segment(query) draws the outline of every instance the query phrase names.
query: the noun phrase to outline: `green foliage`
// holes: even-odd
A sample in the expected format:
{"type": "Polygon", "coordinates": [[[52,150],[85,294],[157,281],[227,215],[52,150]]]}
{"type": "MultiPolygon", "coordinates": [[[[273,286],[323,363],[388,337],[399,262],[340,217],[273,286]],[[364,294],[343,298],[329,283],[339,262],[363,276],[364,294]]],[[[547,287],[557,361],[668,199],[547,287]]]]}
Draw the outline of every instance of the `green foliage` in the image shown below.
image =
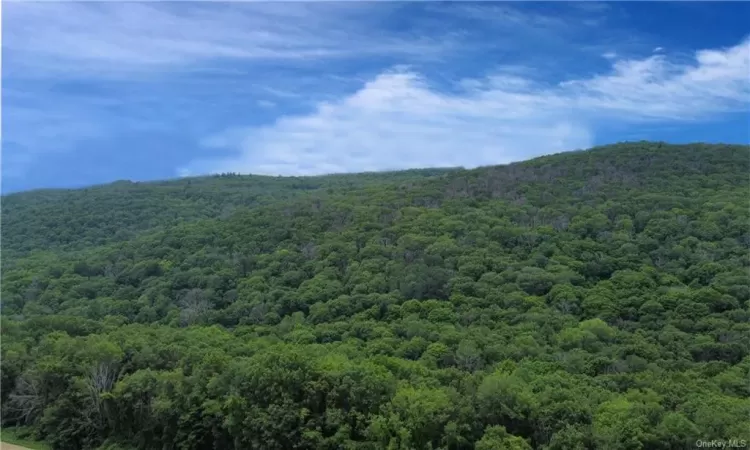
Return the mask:
{"type": "Polygon", "coordinates": [[[14,427],[10,428],[4,427],[0,431],[0,441],[5,443],[12,444],[32,450],[48,450],[51,448],[46,443],[34,440],[33,437],[33,431],[22,427],[14,427]]]}
{"type": "Polygon", "coordinates": [[[54,449],[389,449],[396,450],[547,449],[681,449],[701,438],[747,439],[750,428],[750,279],[750,212],[747,207],[750,161],[747,146],[671,145],[644,142],[621,144],[497,167],[300,178],[225,175],[160,183],[121,183],[74,191],[37,191],[2,198],[2,426],[28,426],[30,439],[47,441],[54,449]]]}

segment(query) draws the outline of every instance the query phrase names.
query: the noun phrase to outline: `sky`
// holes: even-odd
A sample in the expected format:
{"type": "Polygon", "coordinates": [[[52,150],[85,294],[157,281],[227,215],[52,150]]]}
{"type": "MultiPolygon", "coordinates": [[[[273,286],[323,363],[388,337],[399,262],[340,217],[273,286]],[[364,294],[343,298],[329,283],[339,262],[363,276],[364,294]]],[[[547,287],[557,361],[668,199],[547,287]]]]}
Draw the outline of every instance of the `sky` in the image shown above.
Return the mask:
{"type": "Polygon", "coordinates": [[[641,141],[750,143],[750,4],[746,2],[385,2],[109,2],[7,1],[2,6],[2,193],[44,188],[71,188],[122,180],[142,181],[228,172],[270,175],[309,175],[431,167],[473,167],[514,162],[544,155],[622,141],[641,141]]]}

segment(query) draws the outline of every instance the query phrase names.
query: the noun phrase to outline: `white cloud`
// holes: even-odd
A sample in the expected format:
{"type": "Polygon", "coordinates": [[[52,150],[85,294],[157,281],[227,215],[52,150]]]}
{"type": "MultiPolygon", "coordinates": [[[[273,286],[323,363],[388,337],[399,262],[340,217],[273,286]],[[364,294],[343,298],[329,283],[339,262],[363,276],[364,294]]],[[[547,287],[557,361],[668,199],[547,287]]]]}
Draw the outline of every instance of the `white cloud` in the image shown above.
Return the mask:
{"type": "Polygon", "coordinates": [[[370,56],[381,54],[434,58],[453,44],[444,36],[429,37],[401,35],[379,36],[375,27],[370,25],[391,12],[393,7],[386,4],[374,8],[367,4],[327,3],[279,3],[201,4],[197,2],[9,2],[4,7],[3,51],[8,60],[6,76],[28,77],[132,76],[134,72],[157,71],[228,61],[317,63],[323,60],[370,56]]]}
{"type": "Polygon", "coordinates": [[[379,170],[431,166],[451,166],[503,162],[525,156],[522,152],[530,147],[541,153],[565,149],[588,146],[592,141],[586,130],[566,119],[534,111],[536,106],[512,93],[503,94],[499,91],[476,92],[464,97],[445,96],[432,90],[418,77],[412,73],[396,72],[381,75],[355,94],[340,101],[320,105],[316,113],[308,116],[283,118],[270,127],[239,133],[236,129],[211,141],[215,146],[239,144],[243,152],[238,158],[199,163],[190,172],[248,172],[260,174],[308,175],[334,172],[379,170]],[[516,105],[516,109],[504,107],[506,102],[516,105]],[[517,152],[519,141],[526,145],[517,152]]]}
{"type": "Polygon", "coordinates": [[[695,120],[727,112],[747,112],[750,105],[750,39],[746,39],[732,48],[697,51],[691,64],[671,62],[665,55],[656,55],[640,60],[623,60],[614,62],[612,72],[587,79],[570,81],[561,84],[561,94],[576,103],[577,107],[583,111],[589,111],[628,121],[648,119],[667,120],[695,120]]]}
{"type": "Polygon", "coordinates": [[[24,152],[18,162],[46,152],[75,148],[81,142],[114,139],[145,127],[164,127],[164,132],[185,137],[188,129],[201,136],[214,111],[231,110],[228,99],[267,116],[293,104],[297,110],[325,98],[309,115],[283,116],[270,126],[229,130],[206,138],[203,144],[233,153],[231,157],[210,156],[181,169],[183,174],[229,171],[274,174],[313,174],[330,172],[503,163],[542,154],[591,146],[600,121],[691,120],[748,109],[748,41],[734,48],[700,51],[690,63],[675,62],[656,50],[649,58],[628,60],[619,55],[649,52],[655,44],[633,45],[610,23],[603,27],[602,4],[570,3],[581,11],[572,15],[535,12],[498,4],[428,4],[431,14],[414,16],[415,31],[396,31],[413,6],[407,3],[319,2],[206,3],[198,2],[5,2],[3,40],[4,78],[32,91],[39,100],[3,96],[10,139],[24,152]],[[569,61],[584,55],[607,58],[613,66],[608,73],[589,77],[576,76],[554,85],[540,83],[531,70],[518,70],[518,65],[532,66],[541,71],[558,61],[554,73],[566,73],[569,61]],[[474,78],[456,81],[451,95],[429,83],[430,78],[469,68],[474,78]],[[372,74],[396,61],[413,65],[365,79],[355,93],[350,89],[363,73],[372,74]],[[491,53],[490,64],[516,64],[484,78],[488,65],[474,63],[491,53]],[[93,81],[96,89],[80,89],[93,81]]]}
{"type": "Polygon", "coordinates": [[[180,170],[182,174],[229,172],[264,174],[300,175],[436,166],[472,166],[505,163],[544,154],[591,146],[596,125],[607,120],[622,122],[647,121],[670,122],[708,118],[723,113],[748,111],[750,104],[750,39],[732,48],[698,51],[690,64],[672,62],[659,54],[640,60],[616,60],[609,73],[547,85],[516,74],[503,74],[480,80],[464,80],[457,84],[463,88],[460,94],[447,94],[431,87],[427,81],[415,73],[401,70],[384,73],[366,84],[357,92],[340,100],[321,104],[310,115],[283,117],[270,126],[243,130],[234,129],[209,140],[212,146],[234,149],[236,156],[198,161],[180,170]]]}

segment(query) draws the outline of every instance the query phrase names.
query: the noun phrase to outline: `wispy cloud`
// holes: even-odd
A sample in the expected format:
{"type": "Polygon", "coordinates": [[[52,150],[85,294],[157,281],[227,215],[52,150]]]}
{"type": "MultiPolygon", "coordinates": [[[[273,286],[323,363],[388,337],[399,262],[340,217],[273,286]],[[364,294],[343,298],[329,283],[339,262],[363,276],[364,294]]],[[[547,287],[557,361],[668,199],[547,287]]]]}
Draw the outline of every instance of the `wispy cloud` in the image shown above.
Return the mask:
{"type": "MultiPolygon", "coordinates": [[[[171,127],[180,134],[193,129],[188,122],[212,123],[210,105],[217,105],[214,111],[233,110],[240,101],[269,112],[283,111],[281,104],[294,104],[298,109],[326,99],[333,101],[343,92],[353,92],[364,78],[397,61],[430,64],[453,64],[451,57],[501,44],[498,33],[492,42],[481,42],[460,26],[444,27],[454,14],[469,19],[468,30],[476,29],[477,21],[496,29],[507,28],[502,44],[513,49],[513,29],[536,33],[553,24],[558,32],[564,22],[539,14],[526,14],[509,7],[492,6],[489,20],[470,5],[431,5],[435,22],[422,15],[407,27],[391,26],[411,14],[409,3],[317,2],[244,2],[240,3],[162,2],[5,2],[4,6],[3,57],[3,103],[6,121],[7,154],[23,152],[23,157],[6,158],[6,167],[15,167],[14,173],[20,173],[40,155],[74,150],[77,143],[128,135],[140,130],[171,127]]],[[[101,151],[110,151],[104,141],[101,151]]]]}
{"type": "MultiPolygon", "coordinates": [[[[75,150],[76,144],[97,139],[116,139],[134,131],[172,128],[183,134],[190,114],[196,122],[207,121],[207,104],[219,102],[224,109],[231,109],[233,102],[249,102],[267,110],[279,100],[301,104],[327,95],[316,88],[322,84],[343,85],[325,70],[335,63],[350,64],[384,55],[420,61],[434,61],[457,44],[446,34],[389,33],[381,37],[378,24],[400,8],[394,4],[307,3],[263,2],[250,3],[188,2],[105,2],[13,1],[3,3],[3,97],[5,157],[3,174],[22,174],[40,155],[75,150]]],[[[102,152],[112,146],[104,144],[102,152]]]]}
{"type": "Polygon", "coordinates": [[[691,62],[672,62],[663,54],[636,60],[615,60],[608,73],[551,84],[508,73],[479,80],[463,80],[461,93],[449,94],[431,87],[427,79],[409,71],[386,72],[367,83],[357,92],[338,101],[320,104],[311,115],[283,117],[271,126],[232,131],[211,139],[212,145],[235,148],[236,156],[198,161],[180,170],[181,174],[216,172],[237,172],[292,175],[432,166],[473,166],[504,163],[537,155],[591,146],[598,123],[608,119],[629,122],[657,121],[664,122],[696,120],[724,113],[747,111],[750,106],[750,39],[733,47],[698,51],[691,62]]]}
{"type": "Polygon", "coordinates": [[[664,55],[654,55],[645,59],[614,61],[612,72],[582,80],[572,80],[560,84],[560,94],[573,101],[581,110],[613,115],[622,120],[660,119],[665,120],[693,120],[727,112],[747,112],[750,105],[750,38],[746,38],[742,43],[727,49],[707,49],[696,52],[692,62],[674,62],[664,55]]]}
{"type": "Polygon", "coordinates": [[[674,59],[675,41],[649,39],[613,24],[619,5],[591,2],[545,4],[473,2],[161,2],[13,1],[3,3],[3,70],[4,156],[3,175],[22,175],[50,153],[87,151],[89,155],[129,151],[145,141],[152,148],[171,148],[167,170],[180,165],[182,174],[230,171],[281,174],[305,174],[428,166],[493,164],[592,145],[601,122],[674,121],[694,120],[747,109],[748,44],[700,52],[687,59],[674,59]],[[668,49],[655,52],[656,43],[668,49]]]}
{"type": "Polygon", "coordinates": [[[370,56],[381,54],[419,56],[425,58],[435,57],[452,43],[443,36],[415,36],[405,33],[380,37],[364,18],[375,19],[388,14],[394,7],[383,4],[376,8],[366,4],[332,3],[255,3],[141,2],[96,3],[92,2],[12,2],[5,5],[5,24],[3,49],[7,58],[8,76],[26,77],[39,76],[132,76],[134,72],[187,68],[200,64],[205,68],[214,63],[230,60],[269,62],[319,63],[323,60],[370,56]]]}
{"type": "Polygon", "coordinates": [[[3,175],[10,177],[22,177],[40,155],[64,152],[75,148],[75,145],[83,140],[94,140],[106,138],[108,130],[105,125],[91,117],[91,111],[106,109],[112,104],[105,99],[88,98],[82,96],[73,101],[48,102],[43,94],[10,87],[4,82],[2,94],[3,146],[3,175]]]}

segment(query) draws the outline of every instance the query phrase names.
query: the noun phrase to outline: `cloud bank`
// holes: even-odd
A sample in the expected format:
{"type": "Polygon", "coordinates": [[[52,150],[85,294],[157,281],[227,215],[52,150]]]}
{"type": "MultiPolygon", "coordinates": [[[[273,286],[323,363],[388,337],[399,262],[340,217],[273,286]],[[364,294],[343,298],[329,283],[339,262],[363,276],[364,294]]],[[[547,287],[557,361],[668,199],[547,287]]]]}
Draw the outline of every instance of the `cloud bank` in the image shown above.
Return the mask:
{"type": "Polygon", "coordinates": [[[224,172],[299,175],[436,166],[473,166],[505,163],[622,138],[622,131],[656,130],[650,136],[692,121],[697,125],[748,109],[748,40],[729,48],[713,48],[682,55],[684,34],[661,39],[633,26],[628,5],[583,2],[527,3],[455,2],[49,2],[14,1],[4,3],[3,58],[4,163],[1,174],[25,189],[67,177],[65,183],[89,183],[85,170],[117,177],[138,179],[224,172]]]}
{"type": "Polygon", "coordinates": [[[605,121],[666,123],[701,120],[726,113],[745,112],[750,108],[750,38],[732,48],[699,50],[688,61],[675,61],[660,53],[643,59],[614,59],[608,72],[586,78],[566,80],[553,84],[537,81],[528,71],[514,70],[481,79],[469,79],[457,81],[458,91],[449,93],[431,86],[428,79],[412,71],[402,69],[382,73],[352,94],[336,101],[321,103],[311,114],[282,117],[270,126],[229,130],[207,139],[206,146],[233,151],[231,156],[198,160],[179,170],[181,175],[230,172],[281,175],[311,175],[342,172],[449,166],[475,166],[506,163],[535,156],[591,146],[598,125],[605,121]]]}

